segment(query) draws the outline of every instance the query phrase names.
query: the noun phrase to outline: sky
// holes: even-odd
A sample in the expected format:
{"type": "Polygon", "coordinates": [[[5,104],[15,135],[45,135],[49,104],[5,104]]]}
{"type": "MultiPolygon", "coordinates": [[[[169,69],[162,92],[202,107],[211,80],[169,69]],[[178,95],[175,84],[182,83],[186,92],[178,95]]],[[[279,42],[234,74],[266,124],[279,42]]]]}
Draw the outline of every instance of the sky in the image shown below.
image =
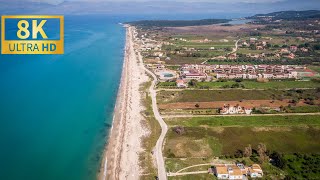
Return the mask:
{"type": "MultiPolygon", "coordinates": [[[[184,2],[206,2],[219,3],[223,2],[224,3],[237,3],[241,2],[248,3],[272,3],[282,1],[284,0],[226,0],[220,1],[222,0],[175,0],[173,1],[184,2]]],[[[172,2],[169,0],[65,0],[66,1],[74,1],[72,2],[79,1],[85,1],[90,2],[94,1],[111,2],[150,2],[155,1],[159,2],[164,1],[164,2],[168,1],[172,2]]],[[[58,4],[65,1],[63,0],[27,0],[25,1],[42,2],[46,2],[50,4],[58,4]]]]}
{"type": "Polygon", "coordinates": [[[203,14],[222,13],[226,14],[237,13],[237,16],[245,17],[249,15],[289,10],[320,10],[320,0],[0,0],[0,13],[5,14],[27,13],[50,14],[128,14],[184,14],[189,13],[197,14],[201,13],[203,14]],[[37,2],[35,3],[28,3],[30,2],[37,2]]]}

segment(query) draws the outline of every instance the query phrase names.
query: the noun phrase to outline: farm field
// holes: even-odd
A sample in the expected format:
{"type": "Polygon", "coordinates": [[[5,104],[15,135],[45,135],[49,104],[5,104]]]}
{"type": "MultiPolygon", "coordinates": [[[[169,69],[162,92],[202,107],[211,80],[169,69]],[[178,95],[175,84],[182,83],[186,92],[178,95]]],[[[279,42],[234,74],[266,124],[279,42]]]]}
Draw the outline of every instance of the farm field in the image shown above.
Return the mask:
{"type": "Polygon", "coordinates": [[[284,153],[318,153],[320,148],[320,142],[319,135],[320,131],[319,128],[304,126],[306,127],[272,127],[264,128],[242,127],[204,128],[206,127],[185,127],[185,133],[180,135],[171,130],[168,133],[164,152],[165,156],[182,158],[199,157],[211,157],[225,155],[234,155],[239,150],[244,150],[249,144],[255,149],[259,143],[265,144],[268,150],[284,153]]]}
{"type": "Polygon", "coordinates": [[[295,90],[288,91],[284,90],[252,90],[230,89],[226,89],[224,90],[193,90],[171,91],[159,91],[157,94],[158,103],[161,104],[167,103],[184,102],[201,102],[224,101],[231,101],[254,100],[263,100],[280,99],[278,100],[285,99],[290,99],[294,97],[298,97],[302,99],[307,98],[311,96],[314,98],[320,98],[320,92],[314,89],[302,90],[297,91],[295,90]]]}
{"type": "Polygon", "coordinates": [[[225,155],[232,155],[238,150],[243,150],[249,143],[254,147],[261,143],[265,144],[270,151],[277,151],[283,153],[317,153],[320,149],[320,115],[310,115],[308,116],[279,116],[240,117],[234,118],[236,117],[192,118],[166,119],[166,121],[172,128],[168,131],[166,144],[165,147],[165,156],[170,157],[177,157],[181,158],[186,157],[211,157],[225,155]],[[177,134],[173,127],[179,127],[183,127],[183,132],[177,134]]]}
{"type": "MultiPolygon", "coordinates": [[[[244,81],[238,83],[243,85],[245,89],[282,89],[301,88],[320,88],[320,82],[314,81],[272,81],[266,82],[248,81],[244,80],[244,81]]],[[[198,82],[197,85],[198,88],[212,88],[210,89],[218,88],[222,88],[228,86],[230,87],[237,82],[233,81],[227,81],[225,82],[198,82]]]]}
{"type": "Polygon", "coordinates": [[[293,115],[291,116],[239,116],[235,117],[229,116],[205,117],[181,118],[171,118],[165,119],[166,123],[170,126],[174,126],[193,127],[251,127],[259,127],[276,126],[280,127],[285,126],[306,126],[304,125],[320,126],[320,115],[309,115],[307,116],[293,115]]]}

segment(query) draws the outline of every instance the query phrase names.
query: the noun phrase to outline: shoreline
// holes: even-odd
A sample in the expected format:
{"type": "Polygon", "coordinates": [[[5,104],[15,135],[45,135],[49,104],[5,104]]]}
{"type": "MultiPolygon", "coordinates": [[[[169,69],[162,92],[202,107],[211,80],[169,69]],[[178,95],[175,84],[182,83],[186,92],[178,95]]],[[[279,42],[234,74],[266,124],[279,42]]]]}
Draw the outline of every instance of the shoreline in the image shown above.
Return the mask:
{"type": "Polygon", "coordinates": [[[125,52],[122,73],[115,106],[112,125],[105,148],[103,153],[103,157],[98,175],[98,180],[113,179],[128,179],[130,174],[130,179],[138,179],[140,173],[139,158],[139,154],[142,150],[140,139],[146,134],[146,131],[141,123],[143,119],[142,115],[140,113],[144,108],[141,104],[141,94],[139,90],[140,86],[143,82],[147,81],[147,77],[140,64],[138,63],[136,55],[134,51],[134,47],[132,27],[125,25],[126,31],[126,35],[125,52]]]}

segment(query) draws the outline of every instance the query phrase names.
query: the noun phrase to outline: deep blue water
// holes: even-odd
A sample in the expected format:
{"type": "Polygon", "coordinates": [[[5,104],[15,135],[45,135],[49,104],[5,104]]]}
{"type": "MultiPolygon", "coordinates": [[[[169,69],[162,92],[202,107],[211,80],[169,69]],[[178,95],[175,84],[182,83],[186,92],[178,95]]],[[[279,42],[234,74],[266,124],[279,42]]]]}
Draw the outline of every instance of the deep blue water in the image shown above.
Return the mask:
{"type": "Polygon", "coordinates": [[[78,180],[95,179],[100,164],[103,148],[105,144],[107,135],[112,123],[112,115],[121,73],[123,58],[123,50],[125,42],[125,30],[117,23],[140,19],[191,19],[214,18],[231,18],[242,17],[238,15],[190,15],[153,15],[135,16],[131,15],[109,16],[88,15],[84,16],[65,16],[65,55],[0,55],[0,180],[78,180]]]}

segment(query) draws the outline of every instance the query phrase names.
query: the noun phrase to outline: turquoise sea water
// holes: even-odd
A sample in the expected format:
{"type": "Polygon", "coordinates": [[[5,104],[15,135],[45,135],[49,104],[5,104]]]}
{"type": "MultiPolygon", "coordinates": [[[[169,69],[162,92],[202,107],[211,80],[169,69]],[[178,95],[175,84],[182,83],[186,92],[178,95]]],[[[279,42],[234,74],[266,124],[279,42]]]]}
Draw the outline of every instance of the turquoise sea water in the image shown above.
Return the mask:
{"type": "Polygon", "coordinates": [[[69,180],[94,179],[99,168],[101,154],[105,141],[105,137],[112,122],[112,113],[116,97],[122,67],[125,38],[125,29],[120,26],[117,19],[107,17],[89,16],[65,16],[65,55],[0,55],[0,62],[0,180],[18,179],[33,180],[69,180]]]}
{"type": "Polygon", "coordinates": [[[136,16],[130,15],[114,16],[108,15],[65,16],[65,55],[0,55],[0,180],[88,180],[95,179],[100,164],[102,152],[106,141],[106,137],[112,124],[112,115],[121,74],[123,59],[123,50],[125,42],[125,30],[117,23],[140,19],[191,19],[214,18],[236,18],[241,16],[227,14],[217,15],[200,14],[176,15],[166,14],[162,15],[146,15],[136,16]]]}

